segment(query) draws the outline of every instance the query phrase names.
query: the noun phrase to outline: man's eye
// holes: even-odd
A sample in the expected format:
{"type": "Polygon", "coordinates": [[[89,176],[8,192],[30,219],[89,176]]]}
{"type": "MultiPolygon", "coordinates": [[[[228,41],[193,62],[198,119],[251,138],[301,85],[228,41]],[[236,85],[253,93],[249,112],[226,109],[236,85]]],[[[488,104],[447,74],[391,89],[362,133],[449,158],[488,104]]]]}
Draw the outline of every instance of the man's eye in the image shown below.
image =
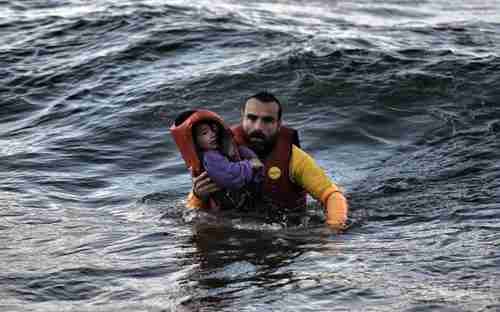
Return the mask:
{"type": "Polygon", "coordinates": [[[272,117],[262,117],[262,121],[265,123],[270,123],[274,122],[274,118],[272,117]]]}
{"type": "Polygon", "coordinates": [[[247,118],[252,121],[256,121],[257,120],[257,116],[251,115],[247,115],[247,118]]]}

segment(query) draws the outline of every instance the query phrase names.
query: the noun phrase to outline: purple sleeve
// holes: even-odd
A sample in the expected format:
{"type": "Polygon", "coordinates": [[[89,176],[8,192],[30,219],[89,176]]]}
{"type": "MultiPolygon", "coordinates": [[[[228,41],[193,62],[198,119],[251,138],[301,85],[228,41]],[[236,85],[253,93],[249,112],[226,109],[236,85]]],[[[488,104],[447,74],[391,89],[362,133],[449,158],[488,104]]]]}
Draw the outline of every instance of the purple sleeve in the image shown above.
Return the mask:
{"type": "Polygon", "coordinates": [[[240,189],[246,184],[252,181],[253,175],[253,171],[249,160],[245,160],[234,162],[229,161],[229,159],[217,151],[208,151],[203,153],[203,164],[210,178],[220,187],[232,190],[240,189]]]}
{"type": "MultiPolygon", "coordinates": [[[[254,151],[253,152],[250,148],[243,146],[239,146],[239,152],[241,157],[246,159],[257,158],[258,158],[254,151]]],[[[262,183],[264,179],[264,170],[262,169],[255,172],[254,170],[253,175],[253,182],[258,183],[262,183]]]]}
{"type": "Polygon", "coordinates": [[[246,159],[253,158],[257,158],[257,156],[252,150],[247,147],[243,146],[239,146],[238,148],[241,158],[246,159]]]}

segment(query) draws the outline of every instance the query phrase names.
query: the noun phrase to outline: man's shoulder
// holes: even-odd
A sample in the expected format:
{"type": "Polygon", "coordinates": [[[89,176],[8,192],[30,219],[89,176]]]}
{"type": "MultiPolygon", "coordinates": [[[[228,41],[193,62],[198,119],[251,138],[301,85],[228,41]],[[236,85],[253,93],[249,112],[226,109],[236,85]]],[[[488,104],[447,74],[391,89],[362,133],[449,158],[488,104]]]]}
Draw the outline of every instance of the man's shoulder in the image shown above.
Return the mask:
{"type": "Polygon", "coordinates": [[[313,160],[312,156],[296,145],[294,144],[292,144],[292,150],[290,159],[290,163],[297,163],[295,164],[305,161],[311,161],[313,160]]]}
{"type": "Polygon", "coordinates": [[[298,146],[294,144],[292,144],[292,154],[294,154],[309,155],[308,153],[303,150],[303,149],[298,146]]]}

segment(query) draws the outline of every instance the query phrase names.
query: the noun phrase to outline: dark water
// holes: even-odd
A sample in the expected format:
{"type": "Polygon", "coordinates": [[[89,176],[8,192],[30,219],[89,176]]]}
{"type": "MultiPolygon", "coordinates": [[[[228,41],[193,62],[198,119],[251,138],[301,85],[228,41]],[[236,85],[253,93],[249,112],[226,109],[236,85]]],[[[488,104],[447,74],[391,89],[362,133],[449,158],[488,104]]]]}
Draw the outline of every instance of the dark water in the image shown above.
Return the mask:
{"type": "Polygon", "coordinates": [[[0,311],[500,311],[500,57],[500,3],[496,1],[229,1],[133,1],[19,0],[0,3],[0,311]],[[230,122],[238,122],[239,108],[245,97],[264,89],[274,92],[285,104],[285,122],[300,130],[303,146],[350,195],[354,228],[343,235],[334,235],[320,221],[301,228],[282,228],[248,221],[209,227],[193,227],[184,213],[183,201],[191,182],[164,123],[186,108],[201,107],[215,110],[230,122]]]}

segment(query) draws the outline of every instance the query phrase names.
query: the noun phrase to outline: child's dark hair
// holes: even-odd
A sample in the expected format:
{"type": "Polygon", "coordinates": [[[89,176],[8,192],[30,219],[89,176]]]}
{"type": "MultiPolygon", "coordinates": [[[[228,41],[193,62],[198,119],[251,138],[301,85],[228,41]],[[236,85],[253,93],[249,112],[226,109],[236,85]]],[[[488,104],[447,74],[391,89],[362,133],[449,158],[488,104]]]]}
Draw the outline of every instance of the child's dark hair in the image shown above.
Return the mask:
{"type": "Polygon", "coordinates": [[[174,124],[175,126],[179,126],[180,125],[193,114],[197,112],[197,110],[188,110],[179,114],[176,118],[174,124]]]}

